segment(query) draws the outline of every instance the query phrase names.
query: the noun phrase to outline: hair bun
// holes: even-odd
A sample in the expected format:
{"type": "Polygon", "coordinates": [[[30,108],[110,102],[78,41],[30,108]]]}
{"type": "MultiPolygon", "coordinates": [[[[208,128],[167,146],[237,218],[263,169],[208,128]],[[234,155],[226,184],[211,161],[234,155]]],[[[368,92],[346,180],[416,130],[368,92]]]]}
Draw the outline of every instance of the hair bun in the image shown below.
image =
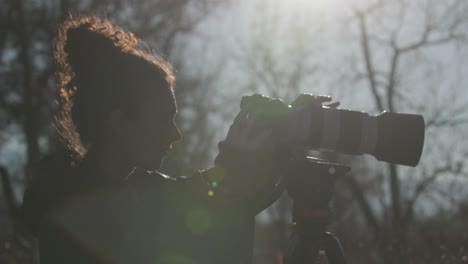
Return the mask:
{"type": "Polygon", "coordinates": [[[67,62],[71,67],[77,78],[82,79],[81,77],[89,77],[89,74],[97,73],[106,68],[105,64],[111,63],[109,60],[113,57],[112,55],[117,49],[113,40],[95,31],[92,27],[90,23],[84,23],[75,28],[69,28],[66,33],[66,42],[63,50],[67,53],[67,62]]]}

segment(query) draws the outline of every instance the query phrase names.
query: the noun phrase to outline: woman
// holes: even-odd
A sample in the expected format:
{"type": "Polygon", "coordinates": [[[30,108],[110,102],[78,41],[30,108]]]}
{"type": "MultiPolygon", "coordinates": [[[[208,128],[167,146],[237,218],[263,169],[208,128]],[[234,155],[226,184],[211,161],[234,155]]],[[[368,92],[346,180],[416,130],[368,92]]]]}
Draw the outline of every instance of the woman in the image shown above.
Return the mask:
{"type": "Polygon", "coordinates": [[[232,144],[254,146],[253,141],[261,152],[250,148],[248,152],[225,144],[217,160],[216,168],[187,177],[175,179],[156,172],[173,143],[180,139],[181,135],[174,122],[177,110],[174,94],[174,78],[170,64],[155,56],[138,48],[139,40],[131,33],[123,30],[107,21],[92,17],[70,18],[60,26],[55,53],[61,110],[55,121],[65,144],[74,154],[74,167],[64,166],[65,157],[57,157],[45,165],[25,194],[23,209],[26,222],[39,239],[41,263],[247,263],[251,261],[254,215],[268,205],[255,202],[263,200],[253,195],[260,191],[260,184],[274,190],[273,181],[268,181],[272,168],[258,162],[270,159],[267,149],[271,140],[252,131],[253,124],[238,117],[238,125],[231,127],[230,136],[232,144]],[[246,186],[250,191],[238,195],[246,186]]]}
{"type": "MultiPolygon", "coordinates": [[[[123,30],[107,21],[92,17],[71,17],[60,26],[55,54],[61,109],[55,120],[65,146],[74,153],[73,166],[67,156],[56,156],[44,163],[36,178],[25,193],[23,208],[25,222],[39,239],[40,259],[42,264],[57,263],[245,263],[251,262],[254,220],[255,215],[271,203],[282,192],[277,187],[273,159],[278,157],[273,150],[274,143],[270,127],[255,122],[255,118],[241,110],[220,149],[215,168],[188,177],[172,178],[157,172],[165,156],[181,135],[174,122],[177,110],[174,94],[174,76],[170,65],[156,56],[138,48],[140,41],[131,33],[123,30]]],[[[331,99],[321,97],[320,102],[331,99]]]]}

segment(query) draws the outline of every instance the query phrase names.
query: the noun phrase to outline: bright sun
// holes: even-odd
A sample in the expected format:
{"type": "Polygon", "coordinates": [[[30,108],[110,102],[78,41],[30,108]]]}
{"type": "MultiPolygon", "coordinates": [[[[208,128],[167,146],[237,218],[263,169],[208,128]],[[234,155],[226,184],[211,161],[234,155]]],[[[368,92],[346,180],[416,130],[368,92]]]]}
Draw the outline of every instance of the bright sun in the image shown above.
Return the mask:
{"type": "Polygon", "coordinates": [[[310,14],[333,14],[337,12],[339,8],[343,6],[344,4],[342,0],[290,0],[286,1],[282,0],[274,0],[282,10],[287,12],[290,11],[298,11],[310,14]]]}

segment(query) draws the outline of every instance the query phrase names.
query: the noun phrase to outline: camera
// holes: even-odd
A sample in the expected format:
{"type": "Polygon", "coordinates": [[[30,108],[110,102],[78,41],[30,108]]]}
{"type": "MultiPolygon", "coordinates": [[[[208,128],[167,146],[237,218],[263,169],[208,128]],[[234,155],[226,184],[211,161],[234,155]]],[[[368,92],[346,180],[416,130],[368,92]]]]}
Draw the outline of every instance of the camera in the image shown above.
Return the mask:
{"type": "Polygon", "coordinates": [[[370,115],[365,112],[322,106],[314,95],[308,94],[300,94],[291,105],[285,104],[282,100],[256,94],[249,96],[244,96],[241,101],[241,112],[251,113],[258,117],[259,122],[265,122],[278,126],[283,143],[312,149],[332,151],[345,154],[356,155],[369,154],[381,161],[410,166],[416,166],[420,160],[424,143],[425,126],[423,116],[415,114],[384,112],[376,116],[370,115]]]}

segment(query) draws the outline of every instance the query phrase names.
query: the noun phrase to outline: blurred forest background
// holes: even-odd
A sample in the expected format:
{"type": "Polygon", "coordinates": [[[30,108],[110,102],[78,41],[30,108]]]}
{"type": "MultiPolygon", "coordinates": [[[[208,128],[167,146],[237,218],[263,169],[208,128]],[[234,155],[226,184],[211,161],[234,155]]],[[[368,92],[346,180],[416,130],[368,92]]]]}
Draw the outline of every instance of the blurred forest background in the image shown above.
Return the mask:
{"type": "MultiPolygon", "coordinates": [[[[468,0],[288,0],[0,0],[0,160],[2,183],[0,194],[0,263],[35,263],[35,242],[23,234],[17,220],[23,192],[41,157],[61,150],[51,121],[56,107],[56,90],[51,50],[57,24],[71,11],[104,16],[133,32],[174,65],[177,79],[176,94],[179,106],[178,124],[185,136],[165,162],[164,171],[172,175],[182,175],[211,166],[217,151],[217,142],[223,139],[228,127],[239,109],[241,95],[259,93],[282,98],[289,102],[301,92],[327,94],[342,102],[342,107],[377,114],[384,110],[423,114],[426,122],[426,142],[420,165],[412,168],[378,162],[373,157],[350,157],[328,153],[326,157],[351,165],[353,171],[338,181],[335,192],[335,222],[330,228],[341,238],[349,263],[468,263],[468,120],[468,13],[468,0]]],[[[278,202],[257,217],[254,263],[278,263],[286,243],[290,222],[290,200],[284,195],[278,202]]]]}

